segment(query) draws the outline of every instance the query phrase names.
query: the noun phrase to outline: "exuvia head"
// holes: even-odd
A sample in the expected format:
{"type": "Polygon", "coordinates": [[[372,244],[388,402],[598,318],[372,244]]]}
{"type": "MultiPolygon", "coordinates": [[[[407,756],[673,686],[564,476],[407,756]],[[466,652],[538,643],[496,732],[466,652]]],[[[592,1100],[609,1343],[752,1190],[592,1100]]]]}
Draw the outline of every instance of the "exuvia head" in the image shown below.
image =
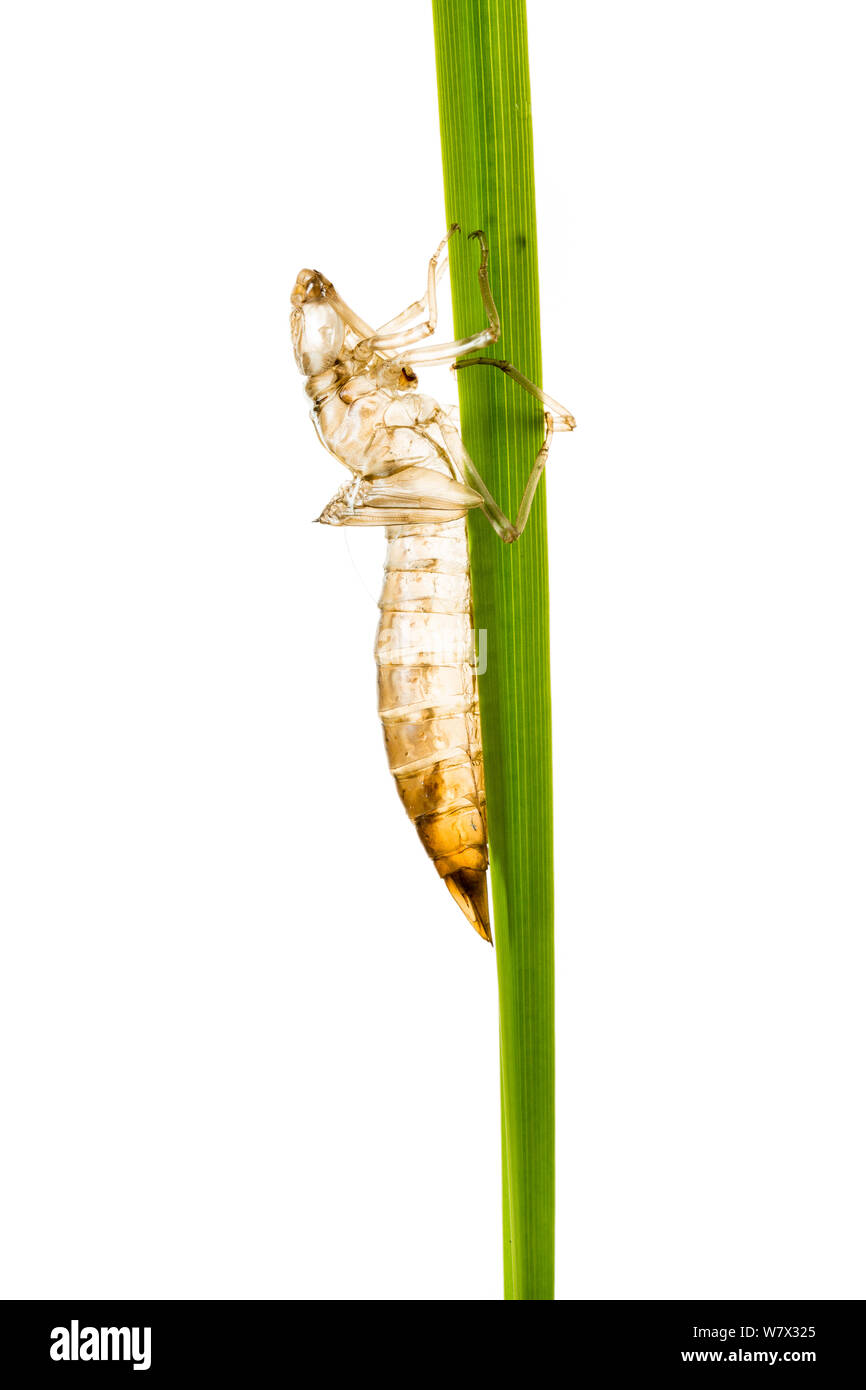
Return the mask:
{"type": "Polygon", "coordinates": [[[299,272],[292,294],[291,332],[295,358],[300,371],[307,377],[316,375],[333,367],[342,350],[346,331],[344,321],[327,296],[332,289],[331,283],[316,270],[303,269],[299,272]]]}

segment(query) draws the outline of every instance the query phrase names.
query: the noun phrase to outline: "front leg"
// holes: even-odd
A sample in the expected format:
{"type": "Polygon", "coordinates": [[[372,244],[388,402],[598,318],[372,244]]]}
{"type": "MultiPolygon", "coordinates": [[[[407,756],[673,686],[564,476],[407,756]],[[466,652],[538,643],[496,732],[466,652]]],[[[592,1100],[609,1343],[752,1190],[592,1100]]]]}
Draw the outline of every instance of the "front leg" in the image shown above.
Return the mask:
{"type": "Polygon", "coordinates": [[[454,223],[433,254],[428,265],[427,289],[424,296],[412,304],[355,347],[356,356],[360,355],[360,360],[379,352],[397,349],[431,335],[435,330],[438,319],[437,287],[447,264],[447,245],[452,235],[459,230],[458,224],[454,223]],[[408,325],[422,313],[426,320],[422,325],[409,329],[408,325]]]}
{"type": "Polygon", "coordinates": [[[478,272],[479,289],[488,320],[487,328],[472,336],[449,343],[412,349],[400,354],[400,361],[414,365],[423,363],[427,365],[442,364],[452,362],[458,357],[496,342],[499,338],[501,329],[498,311],[490,288],[488,271],[489,247],[484,233],[479,230],[470,234],[470,239],[477,239],[481,246],[481,261],[478,272]]]}

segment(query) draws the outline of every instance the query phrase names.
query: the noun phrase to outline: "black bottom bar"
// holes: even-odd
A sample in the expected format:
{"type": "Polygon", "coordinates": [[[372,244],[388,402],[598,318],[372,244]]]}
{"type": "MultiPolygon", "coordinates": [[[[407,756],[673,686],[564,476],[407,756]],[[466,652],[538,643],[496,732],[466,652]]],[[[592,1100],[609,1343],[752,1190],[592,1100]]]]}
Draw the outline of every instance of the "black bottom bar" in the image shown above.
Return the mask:
{"type": "MultiPolygon", "coordinates": [[[[347,1304],[317,1316],[306,1302],[216,1301],[93,1302],[72,1300],[59,1302],[5,1302],[0,1307],[5,1384],[25,1386],[122,1376],[134,1383],[205,1385],[217,1379],[238,1385],[283,1384],[296,1377],[332,1380],[338,1373],[412,1380],[420,1368],[426,1376],[450,1370],[461,1379],[475,1370],[492,1374],[503,1353],[542,1352],[577,1382],[582,1374],[699,1375],[701,1367],[754,1368],[797,1373],[839,1373],[864,1364],[864,1301],[742,1302],[564,1302],[542,1331],[514,1308],[499,1315],[508,1320],[499,1336],[474,1322],[470,1370],[463,1328],[451,1314],[424,1312],[416,1323],[409,1304],[400,1318],[382,1324],[375,1312],[353,1313],[347,1304]]],[[[535,1361],[536,1380],[546,1379],[535,1361]]]]}

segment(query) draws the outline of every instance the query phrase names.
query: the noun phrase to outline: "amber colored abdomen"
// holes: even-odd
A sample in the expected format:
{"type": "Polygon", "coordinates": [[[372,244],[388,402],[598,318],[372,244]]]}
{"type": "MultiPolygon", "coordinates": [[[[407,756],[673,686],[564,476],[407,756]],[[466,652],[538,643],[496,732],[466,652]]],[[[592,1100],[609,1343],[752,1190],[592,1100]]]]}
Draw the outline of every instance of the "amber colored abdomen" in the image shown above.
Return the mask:
{"type": "Polygon", "coordinates": [[[486,877],[488,863],[483,770],[471,612],[471,600],[465,520],[437,525],[412,525],[390,528],[377,645],[379,705],[389,762],[401,799],[438,871],[473,927],[487,940],[491,939],[486,877]]]}

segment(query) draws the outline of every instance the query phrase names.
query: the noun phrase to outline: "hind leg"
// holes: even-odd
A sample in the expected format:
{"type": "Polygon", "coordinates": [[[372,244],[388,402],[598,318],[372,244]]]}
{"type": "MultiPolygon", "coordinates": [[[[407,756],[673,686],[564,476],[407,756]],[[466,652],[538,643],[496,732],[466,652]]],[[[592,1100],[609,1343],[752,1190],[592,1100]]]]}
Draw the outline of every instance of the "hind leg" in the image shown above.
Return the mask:
{"type": "Polygon", "coordinates": [[[457,429],[445,419],[440,419],[439,423],[448,451],[465,481],[482,498],[481,509],[497,534],[506,543],[513,543],[524,530],[529,517],[532,502],[549,455],[551,437],[554,430],[554,418],[548,412],[545,416],[545,436],[529,476],[518,509],[516,520],[512,522],[494,499],[467,450],[457,429]]]}
{"type": "Polygon", "coordinates": [[[486,357],[476,357],[457,361],[453,365],[454,371],[478,365],[487,365],[497,368],[512,379],[533,397],[544,404],[546,409],[554,418],[554,430],[573,430],[576,426],[575,418],[566,408],[552,398],[508,361],[486,357]]]}

